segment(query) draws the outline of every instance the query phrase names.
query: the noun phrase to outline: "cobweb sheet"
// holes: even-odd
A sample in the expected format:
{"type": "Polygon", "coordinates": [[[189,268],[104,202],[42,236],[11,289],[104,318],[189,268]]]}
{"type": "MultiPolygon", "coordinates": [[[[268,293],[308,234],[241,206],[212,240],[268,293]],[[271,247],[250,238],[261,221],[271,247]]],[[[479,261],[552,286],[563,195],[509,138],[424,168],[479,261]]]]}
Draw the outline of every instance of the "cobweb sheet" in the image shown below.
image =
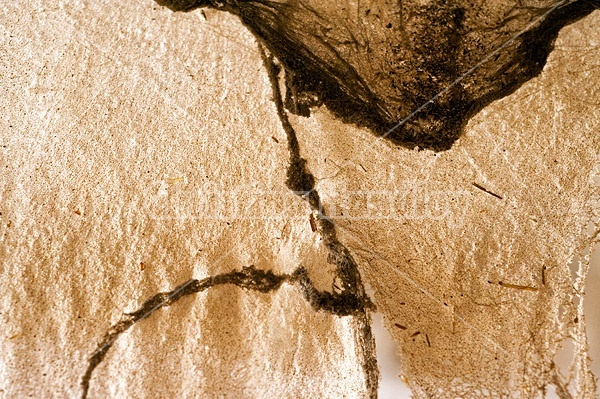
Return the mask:
{"type": "MultiPolygon", "coordinates": [[[[239,280],[182,297],[136,322],[113,342],[87,382],[90,397],[237,397],[360,398],[373,396],[377,375],[368,334],[369,306],[347,316],[315,309],[297,275],[299,267],[318,291],[342,292],[330,244],[317,211],[285,185],[290,159],[288,140],[259,43],[234,16],[212,11],[175,14],[150,2],[71,1],[57,4],[42,0],[33,3],[15,2],[0,5],[0,290],[0,393],[5,397],[81,397],[83,377],[107,332],[159,292],[169,292],[187,281],[240,271],[239,280]],[[283,277],[267,290],[271,277],[244,283],[245,274],[264,272],[283,277]]],[[[594,397],[597,387],[589,368],[581,299],[589,252],[597,233],[599,189],[599,12],[563,29],[543,73],[511,95],[491,104],[469,122],[463,135],[449,151],[409,150],[376,138],[369,130],[340,122],[322,106],[307,117],[288,115],[307,168],[314,175],[323,210],[333,219],[339,246],[347,248],[398,346],[403,366],[400,372],[417,397],[535,397],[552,384],[561,397],[594,397]],[[552,362],[563,340],[576,342],[572,369],[560,373],[552,362]],[[574,259],[580,261],[576,273],[568,267],[574,259]]]]}
{"type": "Polygon", "coordinates": [[[345,242],[357,256],[388,328],[397,342],[403,368],[401,372],[418,397],[538,397],[550,383],[561,397],[595,397],[596,382],[589,370],[584,320],[582,310],[583,284],[591,249],[598,235],[598,185],[599,112],[598,99],[600,78],[597,25],[599,16],[597,12],[587,19],[563,30],[543,72],[512,95],[493,103],[469,122],[465,134],[451,150],[442,153],[402,150],[341,124],[323,111],[309,121],[298,118],[299,134],[318,182],[317,186],[345,242]],[[552,360],[566,338],[575,342],[572,368],[562,376],[552,360]]]}

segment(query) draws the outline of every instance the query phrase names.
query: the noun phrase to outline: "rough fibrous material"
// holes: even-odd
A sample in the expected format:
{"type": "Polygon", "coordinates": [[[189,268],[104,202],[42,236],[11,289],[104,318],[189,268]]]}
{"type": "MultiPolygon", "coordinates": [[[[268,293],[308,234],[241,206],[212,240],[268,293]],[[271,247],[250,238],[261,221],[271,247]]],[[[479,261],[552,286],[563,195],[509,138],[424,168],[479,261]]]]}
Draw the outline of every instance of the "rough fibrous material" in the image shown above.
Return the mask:
{"type": "MultiPolygon", "coordinates": [[[[553,10],[551,2],[500,2],[476,12],[449,2],[404,2],[398,15],[398,2],[358,2],[333,10],[328,2],[250,2],[194,3],[216,7],[178,14],[150,2],[73,1],[57,4],[43,0],[34,4],[11,2],[0,6],[0,147],[0,315],[0,392],[7,397],[115,397],[366,398],[376,396],[378,376],[370,327],[374,301],[398,347],[403,376],[417,398],[540,397],[553,390],[562,398],[596,397],[596,383],[590,371],[582,300],[590,250],[597,237],[599,190],[599,15],[594,1],[567,2],[553,10]],[[384,141],[376,136],[487,53],[485,52],[537,18],[534,50],[548,63],[528,64],[521,35],[485,67],[468,77],[384,141]],[[572,341],[571,368],[561,370],[555,356],[566,341],[572,341]],[[293,45],[301,56],[295,65],[289,39],[305,24],[312,24],[293,45]],[[283,29],[280,44],[259,29],[253,11],[263,27],[283,29]],[[505,82],[490,78],[491,65],[508,70],[505,82]],[[410,35],[408,40],[391,47],[389,31],[410,35]],[[445,151],[411,150],[414,143],[445,151]],[[481,39],[481,53],[467,52],[481,39]],[[327,18],[346,21],[328,28],[327,18]],[[413,51],[405,65],[399,61],[408,50],[413,51]],[[486,35],[482,26],[501,28],[486,35]]],[[[168,3],[173,9],[190,10],[190,3],[168,3]]]]}

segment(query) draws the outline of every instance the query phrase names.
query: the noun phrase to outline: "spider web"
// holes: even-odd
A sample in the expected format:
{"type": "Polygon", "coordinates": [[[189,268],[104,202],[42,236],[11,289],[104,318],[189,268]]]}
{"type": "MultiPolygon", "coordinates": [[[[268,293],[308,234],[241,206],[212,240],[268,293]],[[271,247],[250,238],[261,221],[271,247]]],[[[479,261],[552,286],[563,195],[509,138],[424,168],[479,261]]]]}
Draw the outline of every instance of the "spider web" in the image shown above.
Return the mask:
{"type": "MultiPolygon", "coordinates": [[[[0,388],[6,396],[73,397],[81,394],[80,379],[105,331],[158,292],[169,291],[191,278],[201,279],[250,267],[289,276],[302,264],[318,289],[336,291],[335,271],[319,231],[313,231],[310,220],[320,216],[284,186],[289,158],[284,131],[272,101],[273,93],[253,37],[232,17],[217,13],[174,15],[165,10],[151,10],[146,3],[72,2],[58,7],[43,1],[33,7],[16,2],[2,6],[0,15],[6,43],[1,48],[2,219],[0,323],[5,334],[0,341],[0,388]]],[[[598,12],[563,30],[544,72],[510,96],[494,103],[469,122],[464,136],[447,152],[413,151],[375,140],[371,132],[341,123],[321,108],[311,118],[291,117],[302,155],[314,177],[326,214],[334,219],[339,240],[351,251],[398,346],[404,375],[416,397],[537,397],[551,384],[560,397],[594,397],[596,386],[589,368],[582,301],[584,280],[598,221],[598,41],[598,12]],[[574,343],[572,368],[559,373],[552,361],[567,338],[574,343]]],[[[294,284],[282,284],[276,292],[261,293],[226,284],[185,298],[139,322],[115,342],[90,381],[90,397],[365,397],[369,394],[360,334],[353,317],[315,311],[294,284]]]]}

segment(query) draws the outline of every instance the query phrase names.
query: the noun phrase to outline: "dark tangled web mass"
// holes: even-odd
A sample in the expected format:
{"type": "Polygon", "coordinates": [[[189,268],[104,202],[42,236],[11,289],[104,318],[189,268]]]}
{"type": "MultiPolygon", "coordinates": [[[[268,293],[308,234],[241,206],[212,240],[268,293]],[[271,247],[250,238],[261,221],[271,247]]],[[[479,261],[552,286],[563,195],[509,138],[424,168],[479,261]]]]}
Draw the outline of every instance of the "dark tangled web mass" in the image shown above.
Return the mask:
{"type": "Polygon", "coordinates": [[[495,1],[473,0],[222,0],[155,0],[175,11],[189,11],[204,6],[235,14],[265,45],[282,64],[286,73],[286,108],[298,115],[309,116],[311,107],[324,104],[337,117],[346,122],[366,127],[399,145],[443,150],[450,148],[459,136],[468,119],[490,102],[513,92],[523,83],[540,73],[560,29],[600,7],[599,0],[517,0],[495,1]]]}

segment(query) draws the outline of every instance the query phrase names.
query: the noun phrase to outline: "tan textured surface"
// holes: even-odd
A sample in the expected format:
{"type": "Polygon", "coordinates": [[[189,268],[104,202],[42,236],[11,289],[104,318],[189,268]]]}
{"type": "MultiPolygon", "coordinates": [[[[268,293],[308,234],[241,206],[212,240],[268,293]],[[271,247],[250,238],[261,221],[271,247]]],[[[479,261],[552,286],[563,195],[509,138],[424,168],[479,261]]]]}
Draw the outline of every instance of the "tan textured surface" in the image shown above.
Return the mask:
{"type": "MultiPolygon", "coordinates": [[[[168,291],[184,281],[251,265],[288,273],[303,263],[327,280],[325,253],[309,223],[309,207],[284,186],[287,155],[284,136],[271,101],[271,90],[252,36],[232,18],[222,14],[210,14],[210,26],[198,14],[178,17],[148,1],[124,3],[84,1],[55,6],[54,2],[2,4],[0,11],[1,35],[0,100],[1,115],[1,288],[0,389],[6,397],[77,397],[87,360],[111,323],[159,291],[168,291]]],[[[120,338],[92,377],[90,397],[258,397],[354,397],[362,395],[364,381],[355,350],[351,319],[314,313],[296,288],[285,286],[273,296],[219,286],[154,314],[120,338]]]]}
{"type": "Polygon", "coordinates": [[[400,149],[333,120],[326,112],[319,112],[311,121],[296,119],[301,144],[310,159],[309,166],[319,181],[317,188],[337,224],[341,238],[356,254],[388,327],[399,345],[404,375],[420,397],[496,397],[500,395],[534,397],[545,383],[555,380],[554,370],[549,368],[560,341],[570,336],[582,346],[573,372],[579,379],[559,377],[565,385],[568,381],[575,397],[595,397],[595,381],[586,368],[584,319],[576,305],[584,285],[568,267],[578,251],[587,252],[588,235],[596,230],[588,222],[589,218],[598,220],[599,92],[600,74],[598,44],[599,12],[563,30],[543,74],[524,85],[517,93],[494,103],[470,121],[465,135],[451,150],[438,154],[400,149]],[[473,186],[474,182],[503,197],[499,199],[473,186]]]}
{"type": "MultiPolygon", "coordinates": [[[[251,35],[232,18],[218,13],[175,15],[149,2],[11,2],[0,6],[0,234],[0,353],[0,392],[6,397],[74,397],[80,394],[79,382],[89,356],[110,324],[157,292],[169,290],[184,281],[251,265],[287,273],[303,263],[324,287],[330,284],[318,235],[310,231],[308,207],[285,189],[285,138],[270,99],[272,94],[251,35]],[[202,202],[215,190],[228,201],[202,202]],[[263,190],[277,199],[264,201],[263,190]]],[[[351,220],[338,218],[341,240],[352,248],[401,349],[408,381],[428,391],[434,386],[464,389],[463,381],[489,389],[521,390],[525,398],[553,373],[537,367],[552,356],[559,340],[569,333],[584,343],[570,300],[577,296],[568,264],[585,239],[583,231],[599,192],[591,179],[600,148],[598,99],[598,12],[562,33],[545,73],[508,98],[496,102],[471,121],[466,134],[451,151],[438,155],[395,148],[362,130],[336,122],[322,110],[310,119],[293,118],[302,149],[330,215],[364,213],[363,190],[396,190],[401,218],[351,220]],[[499,281],[538,288],[536,292],[498,286],[499,281]],[[473,187],[473,181],[503,196],[501,201],[473,187]],[[541,284],[541,266],[546,265],[545,286],[541,284]]],[[[248,293],[235,287],[218,287],[157,312],[120,338],[94,374],[89,397],[361,397],[365,391],[351,319],[313,313],[296,288],[285,286],[275,294],[248,293]]],[[[592,393],[592,381],[585,375],[575,386],[592,393]]]]}

